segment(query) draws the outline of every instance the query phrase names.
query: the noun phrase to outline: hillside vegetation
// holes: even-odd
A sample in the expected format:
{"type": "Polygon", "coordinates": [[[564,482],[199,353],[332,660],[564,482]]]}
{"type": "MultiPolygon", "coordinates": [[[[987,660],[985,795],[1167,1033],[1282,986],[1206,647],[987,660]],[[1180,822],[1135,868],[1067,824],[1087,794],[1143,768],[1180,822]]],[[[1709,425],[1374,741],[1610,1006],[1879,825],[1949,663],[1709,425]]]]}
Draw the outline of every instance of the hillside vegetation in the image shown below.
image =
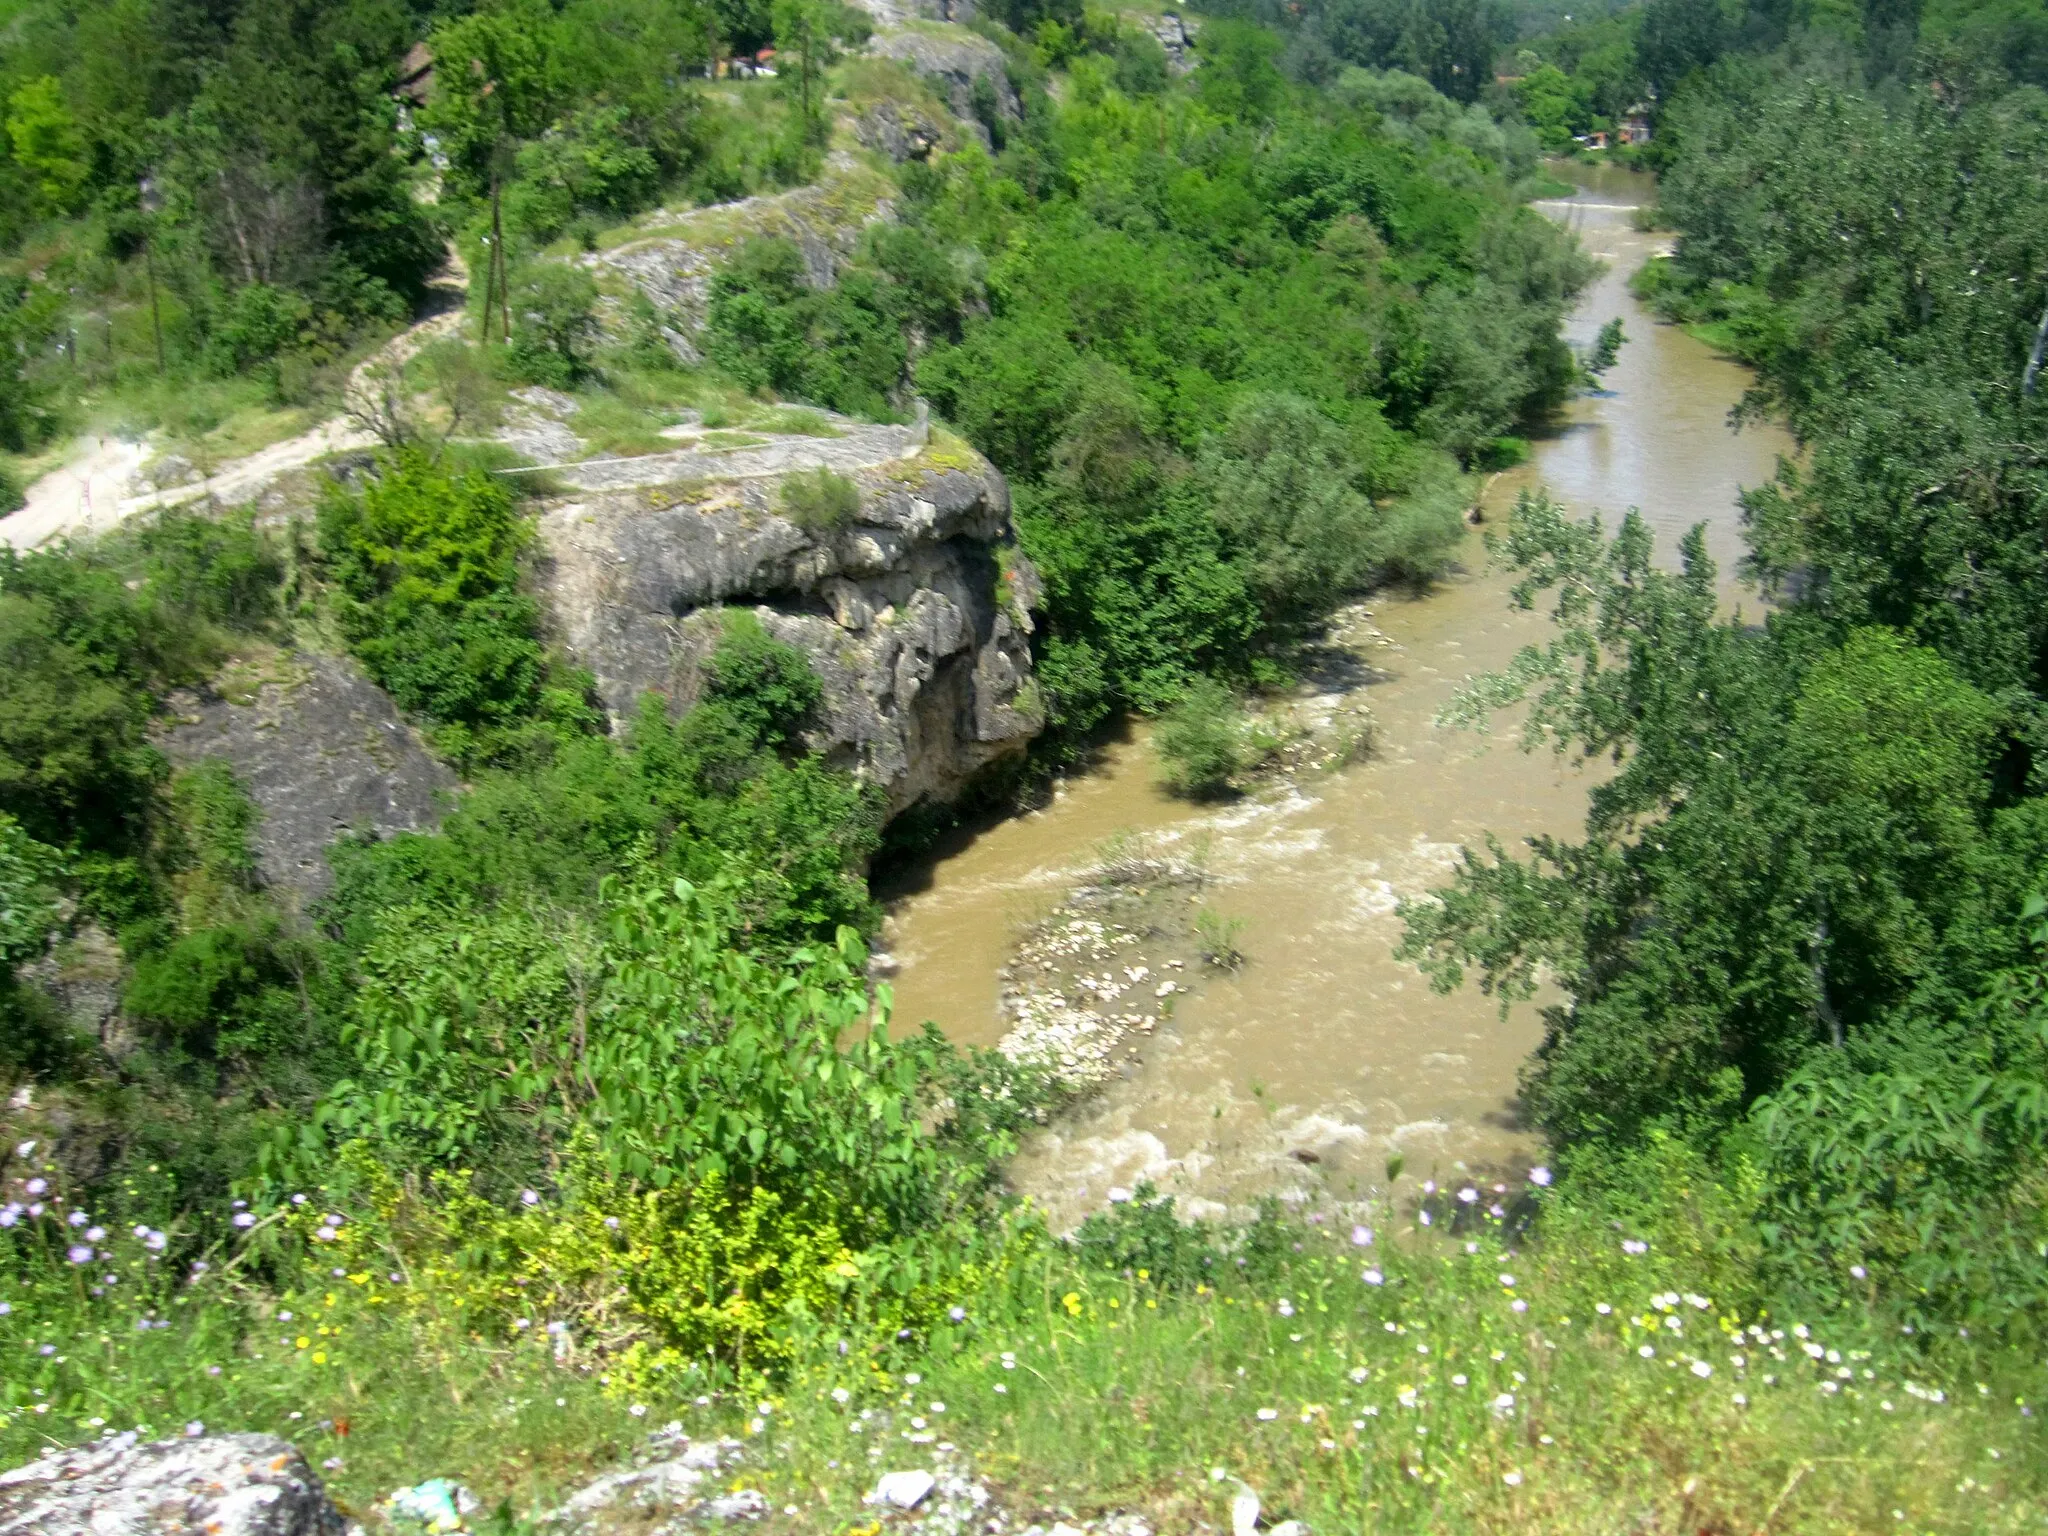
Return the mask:
{"type": "MultiPolygon", "coordinates": [[[[1209,19],[1188,78],[1128,19],[1023,2],[982,26],[1004,69],[929,154],[897,164],[857,146],[861,110],[941,113],[938,97],[856,53],[870,19],[815,1],[184,6],[176,0],[27,1],[3,39],[1,444],[25,481],[85,432],[125,430],[209,463],[348,407],[379,441],[246,511],[167,511],[0,565],[0,1458],[116,1430],[272,1429],[301,1442],[355,1511],[425,1475],[460,1476],[514,1530],[667,1421],[741,1437],[771,1525],[853,1529],[876,1471],[955,1445],[1017,1522],[1127,1510],[1220,1528],[1240,1478],[1314,1529],[2013,1530],[2038,1526],[2045,1012],[2037,776],[2040,403],[2022,391],[2041,216],[2037,97],[1788,84],[1782,60],[1724,63],[1671,95],[1669,208],[1686,232],[1660,301],[1744,338],[1760,393],[1811,445],[1802,468],[1752,495],[1758,567],[1781,601],[1761,630],[1721,624],[1696,544],[1682,573],[1654,571],[1635,521],[1608,537],[1525,502],[1503,550],[1560,603],[1558,643],[1472,691],[1470,715],[1526,694],[1555,741],[1622,758],[1580,844],[1488,853],[1410,919],[1413,953],[1447,985],[1474,967],[1507,999],[1562,985],[1528,1094],[1557,1171],[1437,1189],[1392,1166],[1377,1204],[1205,1230],[1140,1195],[1062,1239],[1001,1191],[1002,1161],[1057,1098],[1036,1074],[898,1026],[867,970],[877,791],[803,749],[822,686],[802,654],[731,610],[693,707],[609,721],[531,594],[537,475],[505,475],[511,389],[565,391],[589,455],[648,453],[686,410],[707,433],[933,412],[1011,478],[1020,540],[1047,583],[1035,663],[1052,722],[1041,762],[1079,755],[1104,719],[1284,682],[1323,615],[1375,581],[1429,581],[1451,557],[1476,471],[1504,463],[1586,377],[1557,328],[1594,266],[1529,208],[1535,142],[1512,101],[1480,102],[1493,44],[1432,3],[1323,60],[1303,20],[1209,19]],[[248,791],[219,762],[173,768],[160,737],[179,690],[284,674],[296,650],[347,652],[464,781],[438,831],[335,844],[328,892],[305,908],[258,878],[248,791]],[[797,241],[742,229],[708,280],[701,325],[584,262],[720,201],[856,173],[892,190],[822,286],[797,241]],[[445,339],[349,375],[467,272],[466,309],[445,339]],[[1827,161],[1805,90],[1883,152],[1827,161]],[[774,43],[776,78],[706,81],[707,59],[774,43]],[[426,103],[400,111],[400,61],[423,40],[438,63],[426,103]],[[1909,253],[1883,211],[1918,196],[1949,199],[1909,253]],[[89,973],[117,1000],[98,1035],[66,1003],[89,973]]],[[[783,496],[808,527],[844,521],[846,488],[818,475],[783,496]]]]}

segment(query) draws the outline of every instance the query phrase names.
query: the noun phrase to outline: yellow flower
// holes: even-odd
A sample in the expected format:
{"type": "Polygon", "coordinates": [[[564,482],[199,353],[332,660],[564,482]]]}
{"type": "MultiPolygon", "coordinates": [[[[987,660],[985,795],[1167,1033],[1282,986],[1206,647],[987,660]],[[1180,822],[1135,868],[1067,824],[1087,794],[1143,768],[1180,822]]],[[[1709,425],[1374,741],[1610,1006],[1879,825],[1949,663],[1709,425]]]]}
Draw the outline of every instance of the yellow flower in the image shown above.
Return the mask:
{"type": "Polygon", "coordinates": [[[1108,1304],[1111,1309],[1117,1309],[1121,1306],[1119,1300],[1115,1298],[1110,1298],[1108,1304]]]}
{"type": "Polygon", "coordinates": [[[1158,1305],[1156,1299],[1151,1298],[1147,1298],[1145,1305],[1147,1309],[1156,1310],[1158,1305]]]}
{"type": "Polygon", "coordinates": [[[1062,1302],[1071,1315],[1079,1316],[1082,1310],[1080,1297],[1078,1292],[1070,1291],[1063,1296],[1062,1302]]]}
{"type": "Polygon", "coordinates": [[[315,1350],[311,1356],[311,1360],[317,1365],[323,1365],[327,1362],[328,1356],[324,1350],[315,1350]]]}
{"type": "Polygon", "coordinates": [[[310,1346],[311,1341],[306,1335],[301,1335],[296,1338],[295,1343],[296,1348],[303,1350],[310,1346]]]}

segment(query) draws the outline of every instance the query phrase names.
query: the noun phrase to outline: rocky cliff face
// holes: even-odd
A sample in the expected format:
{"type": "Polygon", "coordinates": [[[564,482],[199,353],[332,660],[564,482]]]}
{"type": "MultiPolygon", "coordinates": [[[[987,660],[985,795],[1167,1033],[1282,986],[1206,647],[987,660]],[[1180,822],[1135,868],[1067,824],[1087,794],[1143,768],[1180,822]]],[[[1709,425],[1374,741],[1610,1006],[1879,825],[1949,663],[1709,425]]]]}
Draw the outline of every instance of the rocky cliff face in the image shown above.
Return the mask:
{"type": "Polygon", "coordinates": [[[591,671],[613,716],[628,717],[650,691],[680,710],[695,700],[727,606],[750,606],[773,635],[804,650],[825,686],[825,705],[807,746],[883,787],[890,815],[922,800],[948,801],[990,763],[1022,751],[1044,724],[1027,648],[1039,580],[1010,537],[1008,490],[999,474],[965,446],[909,427],[864,427],[848,422],[838,438],[787,439],[718,456],[704,451],[674,455],[687,466],[637,460],[625,476],[593,467],[576,493],[549,506],[540,519],[542,589],[567,648],[591,671]],[[805,529],[786,514],[779,494],[786,474],[814,464],[833,468],[859,487],[859,510],[839,529],[805,529]]]}

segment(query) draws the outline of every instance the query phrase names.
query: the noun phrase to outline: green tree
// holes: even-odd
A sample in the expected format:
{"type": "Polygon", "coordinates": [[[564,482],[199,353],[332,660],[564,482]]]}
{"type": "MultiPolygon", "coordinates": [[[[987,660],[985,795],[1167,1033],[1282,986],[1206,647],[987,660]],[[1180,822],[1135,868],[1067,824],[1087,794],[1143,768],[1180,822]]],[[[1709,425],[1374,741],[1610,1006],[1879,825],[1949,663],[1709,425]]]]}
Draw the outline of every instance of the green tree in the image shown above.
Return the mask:
{"type": "Polygon", "coordinates": [[[58,79],[44,75],[18,86],[9,96],[5,128],[14,157],[31,178],[40,203],[47,212],[68,213],[76,210],[90,175],[86,142],[76,119],[64,99],[58,79]]]}

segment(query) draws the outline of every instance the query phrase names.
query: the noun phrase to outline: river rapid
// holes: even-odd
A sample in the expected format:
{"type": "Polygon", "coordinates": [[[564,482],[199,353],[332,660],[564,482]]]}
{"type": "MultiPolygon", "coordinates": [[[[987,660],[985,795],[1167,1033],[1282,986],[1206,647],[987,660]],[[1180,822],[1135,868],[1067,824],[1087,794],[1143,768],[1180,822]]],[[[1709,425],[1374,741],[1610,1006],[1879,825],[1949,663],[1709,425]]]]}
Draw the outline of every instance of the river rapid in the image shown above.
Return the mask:
{"type": "MultiPolygon", "coordinates": [[[[1460,682],[1547,635],[1544,616],[1514,612],[1475,530],[1456,569],[1426,595],[1376,594],[1355,687],[1378,719],[1378,750],[1362,763],[1221,807],[1194,807],[1161,795],[1143,732],[1110,746],[1089,773],[1065,780],[1046,809],[959,833],[923,862],[891,873],[884,941],[900,965],[895,987],[898,1027],[929,1019],[958,1042],[992,1046],[1002,1032],[998,979],[1021,926],[1057,904],[1111,834],[1137,830],[1170,850],[1206,846],[1212,908],[1243,921],[1244,969],[1208,977],[1108,1087],[1032,1137],[1010,1167],[1010,1180],[1064,1228],[1143,1182],[1175,1196],[1186,1215],[1240,1211],[1264,1195],[1317,1203],[1368,1198],[1384,1183],[1388,1156],[1400,1153],[1411,1178],[1524,1171],[1537,1143],[1516,1117],[1517,1073],[1541,1036],[1533,1004],[1507,1015],[1470,985],[1446,997],[1391,954],[1401,935],[1395,904],[1445,883],[1462,845],[1580,830],[1591,779],[1561,760],[1521,753],[1511,727],[1483,736],[1439,728],[1433,720],[1460,682]]],[[[1669,562],[1685,529],[1702,521],[1732,602],[1747,603],[1728,577],[1741,550],[1737,490],[1768,480],[1791,442],[1775,428],[1727,425],[1748,375],[1677,328],[1660,324],[1628,294],[1627,279],[1668,240],[1633,228],[1633,210],[1653,196],[1647,177],[1580,169],[1574,197],[1536,204],[1608,265],[1566,327],[1569,340],[1587,344],[1605,321],[1620,315],[1629,338],[1601,393],[1578,399],[1521,469],[1497,477],[1484,496],[1489,522],[1504,515],[1522,488],[1542,484],[1568,508],[1612,522],[1630,505],[1643,509],[1669,562]]]]}

